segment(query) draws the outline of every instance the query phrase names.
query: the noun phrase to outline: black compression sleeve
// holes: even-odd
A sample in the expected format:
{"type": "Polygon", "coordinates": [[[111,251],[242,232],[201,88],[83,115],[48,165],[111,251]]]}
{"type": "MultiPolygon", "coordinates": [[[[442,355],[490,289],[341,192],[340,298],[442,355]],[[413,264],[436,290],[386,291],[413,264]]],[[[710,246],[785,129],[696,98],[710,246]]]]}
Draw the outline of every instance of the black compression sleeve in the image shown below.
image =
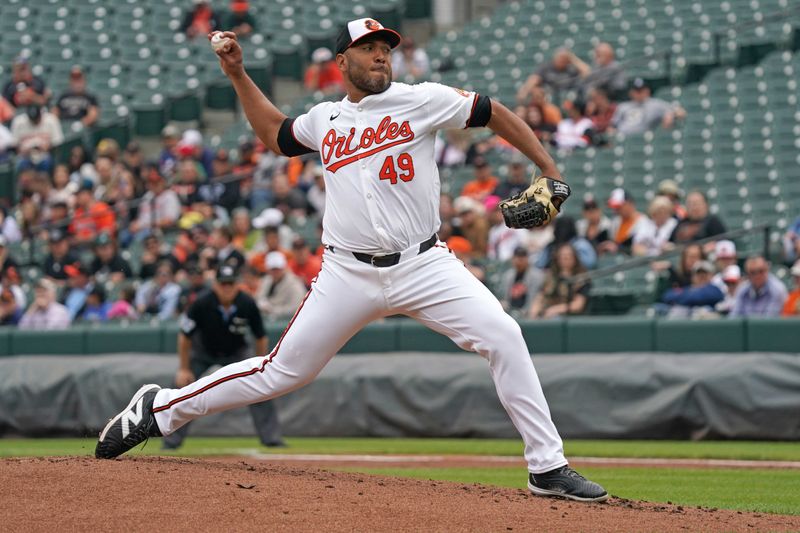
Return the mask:
{"type": "Polygon", "coordinates": [[[488,123],[492,114],[492,108],[491,99],[485,95],[478,95],[475,105],[470,118],[467,123],[467,127],[485,127],[488,123]]]}
{"type": "Polygon", "coordinates": [[[290,118],[286,118],[283,122],[279,130],[277,141],[280,149],[283,154],[290,157],[311,153],[315,151],[300,143],[295,137],[292,131],[292,126],[294,119],[290,118]]]}

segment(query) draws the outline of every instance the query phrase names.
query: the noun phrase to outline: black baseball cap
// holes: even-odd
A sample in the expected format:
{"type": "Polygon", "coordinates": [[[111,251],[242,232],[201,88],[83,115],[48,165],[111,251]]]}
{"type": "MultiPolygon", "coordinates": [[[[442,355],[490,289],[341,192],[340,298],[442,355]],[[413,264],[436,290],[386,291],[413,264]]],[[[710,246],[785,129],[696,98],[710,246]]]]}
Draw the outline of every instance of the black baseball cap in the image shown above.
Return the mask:
{"type": "Polygon", "coordinates": [[[367,36],[379,34],[386,38],[392,49],[399,45],[402,39],[399,33],[393,30],[386,28],[373,18],[363,18],[347,22],[344,26],[337,37],[336,44],[336,54],[342,54],[351,46],[367,36]]]}
{"type": "Polygon", "coordinates": [[[236,269],[232,265],[224,264],[218,268],[216,276],[216,280],[221,283],[228,283],[237,282],[238,276],[236,269]]]}
{"type": "Polygon", "coordinates": [[[52,229],[49,233],[49,241],[52,242],[59,242],[65,239],[66,237],[65,233],[61,230],[56,228],[57,229],[52,229]]]}

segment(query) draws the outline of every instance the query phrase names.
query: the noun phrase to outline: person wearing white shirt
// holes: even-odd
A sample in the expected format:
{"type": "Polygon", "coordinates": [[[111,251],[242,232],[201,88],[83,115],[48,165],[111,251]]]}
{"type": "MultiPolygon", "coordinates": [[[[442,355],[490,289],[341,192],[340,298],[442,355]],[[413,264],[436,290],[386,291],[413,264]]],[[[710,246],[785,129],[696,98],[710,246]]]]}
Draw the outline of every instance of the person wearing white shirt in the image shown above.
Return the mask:
{"type": "Polygon", "coordinates": [[[632,249],[633,255],[640,256],[656,256],[667,250],[671,246],[669,239],[678,221],[672,215],[673,206],[670,199],[664,196],[656,196],[648,206],[649,221],[644,222],[642,228],[634,234],[632,249]]]}

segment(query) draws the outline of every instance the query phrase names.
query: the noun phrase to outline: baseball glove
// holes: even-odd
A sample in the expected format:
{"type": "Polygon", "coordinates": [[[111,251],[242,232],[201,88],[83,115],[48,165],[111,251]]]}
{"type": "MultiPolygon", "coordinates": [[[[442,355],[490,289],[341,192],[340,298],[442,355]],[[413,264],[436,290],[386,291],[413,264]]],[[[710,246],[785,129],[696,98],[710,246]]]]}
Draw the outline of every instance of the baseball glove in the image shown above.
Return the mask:
{"type": "Polygon", "coordinates": [[[537,176],[529,188],[516,195],[502,201],[499,205],[507,226],[513,228],[531,228],[546,225],[560,212],[561,205],[569,196],[571,192],[570,188],[565,182],[545,176],[537,176]]]}

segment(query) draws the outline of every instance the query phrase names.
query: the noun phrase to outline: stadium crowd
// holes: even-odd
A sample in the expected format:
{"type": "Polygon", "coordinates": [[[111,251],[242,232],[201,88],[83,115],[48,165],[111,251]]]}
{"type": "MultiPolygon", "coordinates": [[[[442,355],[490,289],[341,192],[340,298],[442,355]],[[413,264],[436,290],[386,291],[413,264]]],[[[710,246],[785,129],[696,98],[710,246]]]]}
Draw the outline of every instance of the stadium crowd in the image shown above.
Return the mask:
{"type": "MultiPolygon", "coordinates": [[[[271,319],[285,319],[292,314],[321,267],[321,220],[325,205],[325,183],[316,157],[287,158],[268,153],[257,139],[245,140],[233,151],[210,149],[200,131],[168,125],[163,129],[159,157],[148,160],[137,141],[122,147],[109,138],[92,147],[73,147],[66,161],[56,161],[49,150],[63,139],[63,132],[92,127],[98,116],[97,100],[86,89],[85,73],[78,65],[70,71],[69,90],[54,96],[22,57],[17,59],[0,101],[0,161],[15,152],[19,201],[0,210],[0,323],[25,328],[62,328],[76,322],[153,319],[170,321],[184,311],[208,286],[220,265],[233,265],[241,274],[241,289],[254,297],[262,313],[271,319]]],[[[678,317],[799,315],[800,307],[800,216],[785,234],[783,256],[796,285],[791,293],[770,271],[769,257],[740,257],[732,240],[718,240],[699,247],[690,243],[725,233],[725,222],[711,212],[703,191],[683,192],[673,180],[662,181],[649,205],[639,206],[625,188],[615,188],[607,198],[583,197],[580,218],[562,215],[549,226],[528,231],[506,228],[499,206],[500,200],[523,191],[529,184],[533,165],[498,137],[474,138],[462,131],[440,135],[436,159],[442,167],[472,167],[475,176],[459,190],[441,195],[439,236],[478,278],[491,286],[507,310],[518,317],[546,318],[587,312],[592,283],[570,279],[595,268],[604,255],[653,257],[686,244],[678,263],[653,261],[652,270],[662,281],[654,313],[678,317]],[[489,155],[502,152],[507,168],[492,168],[489,155]],[[486,274],[499,267],[499,276],[486,274]]],[[[525,81],[519,91],[516,111],[547,145],[569,150],[608,144],[614,131],[633,136],[654,128],[671,128],[684,114],[682,109],[652,97],[643,79],[629,80],[607,43],[598,44],[591,66],[567,50],[560,50],[525,81]],[[559,106],[550,101],[567,95],[559,106]]],[[[304,81],[307,90],[335,95],[341,92],[341,78],[329,49],[316,49],[304,81]]],[[[425,52],[408,39],[395,53],[395,78],[406,81],[424,81],[431,69],[425,52]]],[[[181,30],[200,35],[219,22],[205,2],[197,2],[181,30]]],[[[232,2],[242,33],[256,23],[246,17],[246,2],[232,2]]]]}

